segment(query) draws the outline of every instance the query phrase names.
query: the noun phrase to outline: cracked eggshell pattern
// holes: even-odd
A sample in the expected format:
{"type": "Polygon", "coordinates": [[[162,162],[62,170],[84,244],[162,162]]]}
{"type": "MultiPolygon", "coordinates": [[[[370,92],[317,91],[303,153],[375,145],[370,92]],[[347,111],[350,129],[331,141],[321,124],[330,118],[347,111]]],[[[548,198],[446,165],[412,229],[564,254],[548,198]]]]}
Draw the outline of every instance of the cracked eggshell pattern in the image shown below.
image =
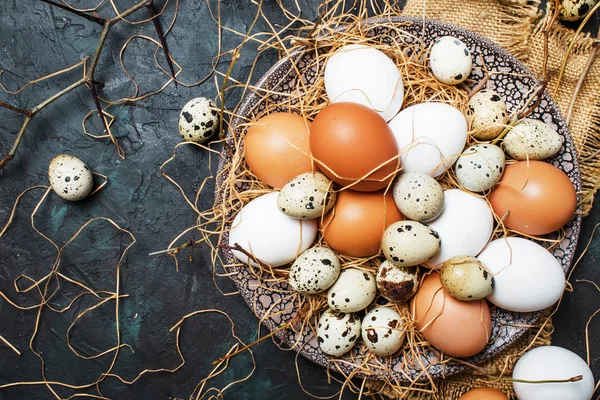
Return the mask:
{"type": "Polygon", "coordinates": [[[297,176],[285,185],[279,193],[277,203],[280,210],[285,214],[291,217],[299,219],[309,219],[318,218],[327,213],[334,206],[337,195],[333,190],[332,185],[332,181],[322,174],[318,172],[307,172],[297,176]]]}
{"type": "Polygon", "coordinates": [[[361,329],[361,324],[360,320],[355,314],[349,313],[343,313],[335,310],[327,309],[321,316],[318,323],[317,332],[317,339],[319,347],[324,353],[333,356],[340,356],[351,350],[360,335],[361,329]]]}
{"type": "Polygon", "coordinates": [[[430,268],[440,267],[443,262],[455,256],[476,256],[486,245],[493,232],[494,220],[492,212],[485,200],[459,189],[445,190],[445,209],[439,217],[428,225],[439,234],[441,241],[440,251],[424,264],[430,268]]]}
{"type": "Polygon", "coordinates": [[[508,155],[514,159],[522,161],[527,160],[543,160],[553,156],[559,152],[564,142],[564,138],[558,134],[558,132],[549,125],[541,121],[527,118],[520,121],[507,133],[503,140],[504,149],[508,155]]]}
{"type": "Polygon", "coordinates": [[[501,133],[508,121],[509,117],[506,104],[498,93],[493,90],[483,90],[475,94],[468,102],[467,115],[467,119],[471,124],[471,134],[476,138],[480,140],[490,140],[495,138],[501,133]]]}
{"type": "Polygon", "coordinates": [[[350,312],[356,312],[365,309],[374,299],[377,291],[375,278],[370,272],[361,270],[356,268],[349,268],[342,271],[338,279],[329,290],[327,296],[329,307],[335,310],[347,313],[350,312]]]}
{"type": "MultiPolygon", "coordinates": [[[[391,50],[400,38],[398,34],[400,29],[409,33],[400,39],[416,45],[415,37],[422,38],[427,46],[431,45],[435,38],[449,35],[457,37],[467,44],[472,51],[474,64],[481,68],[483,60],[490,69],[509,72],[491,75],[490,83],[505,101],[509,111],[514,110],[538,84],[531,73],[511,55],[488,39],[446,23],[415,17],[393,17],[384,19],[375,18],[365,21],[364,26],[369,28],[368,35],[377,36],[377,43],[382,46],[388,45],[391,50]],[[394,28],[389,27],[390,23],[395,24],[394,28]]],[[[316,66],[314,51],[306,51],[292,58],[283,58],[256,84],[257,92],[249,93],[238,110],[239,117],[233,117],[226,141],[231,146],[242,137],[248,118],[274,111],[273,105],[285,99],[280,93],[297,93],[301,83],[313,85],[322,77],[323,64],[316,66]],[[294,72],[296,67],[301,73],[301,78],[294,72]]],[[[259,318],[263,318],[267,327],[272,330],[295,317],[297,308],[292,302],[279,297],[280,290],[290,290],[285,283],[264,287],[245,266],[237,266],[231,250],[221,249],[224,260],[231,264],[232,277],[247,304],[259,318]],[[267,310],[272,313],[266,317],[267,310]]],[[[492,334],[494,340],[476,355],[467,359],[469,363],[480,364],[501,352],[526,332],[530,326],[539,320],[541,313],[516,313],[497,308],[492,315],[492,334]]],[[[559,134],[567,139],[559,154],[546,160],[567,173],[577,190],[581,190],[580,174],[574,144],[559,110],[548,94],[544,92],[539,107],[532,113],[532,118],[539,119],[557,126],[559,134]]],[[[332,358],[321,351],[312,330],[307,328],[304,332],[280,332],[275,335],[289,345],[297,344],[297,348],[305,357],[326,368],[333,368],[332,358]]],[[[582,216],[578,215],[565,225],[565,236],[560,238],[554,233],[547,237],[562,240],[553,247],[553,254],[561,264],[564,271],[568,271],[574,256],[580,231],[582,216]]],[[[422,360],[430,375],[435,378],[444,378],[468,369],[465,364],[452,361],[441,363],[435,352],[422,348],[422,360]]],[[[425,380],[422,369],[413,367],[400,354],[389,359],[389,364],[392,370],[385,379],[395,379],[400,382],[409,383],[413,380],[425,380]]],[[[216,201],[219,205],[228,195],[229,183],[226,182],[231,157],[224,149],[217,179],[216,201]]],[[[350,363],[335,363],[346,374],[354,373],[357,378],[384,379],[375,373],[368,374],[350,363]]],[[[480,68],[474,68],[470,77],[475,84],[482,79],[485,72],[480,68]]],[[[362,357],[367,353],[366,349],[354,347],[353,356],[362,357]]],[[[235,182],[237,190],[247,190],[250,186],[244,182],[235,182]]],[[[276,111],[288,111],[288,106],[275,107],[276,111]]],[[[226,243],[228,236],[227,231],[223,236],[226,243]]],[[[231,214],[228,221],[232,220],[236,214],[231,214]]]]}
{"type": "Polygon", "coordinates": [[[417,172],[407,172],[399,176],[393,186],[393,195],[395,204],[404,216],[408,219],[420,222],[426,222],[437,218],[442,212],[444,205],[444,195],[441,185],[433,178],[429,175],[417,172]]]}
{"type": "Polygon", "coordinates": [[[93,187],[93,176],[90,170],[85,163],[78,158],[67,154],[62,154],[53,158],[49,164],[48,175],[50,184],[54,192],[60,197],[68,201],[77,201],[86,197],[91,191],[93,187]]]}
{"type": "Polygon", "coordinates": [[[328,98],[332,103],[341,102],[349,102],[358,103],[375,110],[387,122],[396,115],[400,109],[404,98],[404,90],[402,78],[400,71],[393,61],[382,52],[375,48],[358,44],[350,44],[339,49],[326,63],[324,74],[324,83],[328,98]]]}
{"type": "MultiPolygon", "coordinates": [[[[233,220],[229,234],[229,245],[233,246],[237,243],[260,261],[274,267],[280,266],[294,261],[298,254],[308,249],[315,239],[317,232],[317,220],[297,220],[282,213],[277,206],[278,192],[272,192],[253,199],[241,209],[233,220]]],[[[256,265],[256,263],[241,252],[233,250],[234,255],[241,263],[256,265]]]]}
{"type": "Polygon", "coordinates": [[[434,178],[439,176],[454,164],[459,154],[463,151],[467,138],[467,122],[463,114],[457,109],[447,104],[435,102],[430,102],[413,105],[406,108],[390,121],[389,125],[396,139],[400,153],[401,163],[404,172],[420,172],[426,174],[431,174],[434,178]]]}
{"type": "Polygon", "coordinates": [[[433,73],[436,78],[443,83],[452,85],[456,85],[466,80],[470,74],[472,69],[472,60],[471,53],[467,46],[460,39],[450,36],[445,36],[436,39],[430,53],[430,66],[433,73]]]}
{"type": "Polygon", "coordinates": [[[391,308],[383,307],[377,307],[366,314],[362,321],[361,328],[361,336],[367,348],[375,354],[381,356],[388,356],[392,355],[398,351],[404,342],[405,335],[403,319],[399,313],[391,308]]]}
{"type": "Polygon", "coordinates": [[[486,298],[492,303],[509,311],[522,312],[529,312],[541,310],[551,306],[562,296],[565,286],[565,276],[560,264],[547,249],[534,242],[523,238],[511,237],[493,240],[482,252],[477,258],[494,276],[495,283],[493,292],[486,298]]]}
{"type": "Polygon", "coordinates": [[[289,283],[293,290],[297,292],[310,294],[322,292],[332,286],[340,275],[341,262],[335,252],[328,248],[324,247],[316,246],[305,251],[295,260],[290,269],[289,278],[289,283]]]}
{"type": "Polygon", "coordinates": [[[466,257],[458,256],[444,262],[440,270],[440,279],[443,287],[450,295],[459,300],[466,301],[480,300],[491,294],[494,287],[494,278],[479,261],[473,257],[466,257]]]}
{"type": "Polygon", "coordinates": [[[477,144],[467,148],[458,159],[455,165],[455,171],[458,182],[465,188],[474,192],[484,192],[495,186],[500,179],[504,171],[505,161],[504,151],[500,147],[490,144],[477,144]]]}
{"type": "Polygon", "coordinates": [[[210,100],[203,97],[199,97],[191,100],[185,104],[181,111],[179,121],[179,132],[184,140],[199,143],[203,143],[209,140],[212,135],[219,129],[219,115],[216,109],[216,105],[210,100]]]}
{"type": "Polygon", "coordinates": [[[389,301],[396,302],[405,302],[412,298],[418,289],[419,283],[419,272],[418,267],[403,267],[394,265],[386,260],[379,266],[376,278],[377,288],[380,294],[389,301]]]}
{"type": "Polygon", "coordinates": [[[395,265],[402,266],[416,266],[430,259],[440,249],[440,238],[438,234],[434,229],[415,221],[400,221],[389,226],[385,231],[382,239],[381,248],[388,261],[395,265]]]}

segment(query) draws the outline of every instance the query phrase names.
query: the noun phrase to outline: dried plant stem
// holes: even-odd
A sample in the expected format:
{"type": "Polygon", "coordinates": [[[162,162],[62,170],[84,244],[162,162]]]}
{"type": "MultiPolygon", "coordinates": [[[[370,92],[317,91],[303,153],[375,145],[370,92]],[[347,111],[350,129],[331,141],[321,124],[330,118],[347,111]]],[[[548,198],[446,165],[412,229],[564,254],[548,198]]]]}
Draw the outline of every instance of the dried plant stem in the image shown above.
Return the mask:
{"type": "Polygon", "coordinates": [[[0,340],[4,343],[17,354],[20,355],[21,355],[21,352],[15,347],[7,340],[4,337],[0,335],[0,340]]]}
{"type": "MultiPolygon", "coordinates": [[[[94,22],[101,24],[103,28],[89,68],[86,68],[86,62],[82,63],[84,70],[84,77],[58,92],[31,109],[32,110],[22,110],[2,102],[0,102],[0,106],[20,113],[26,115],[26,117],[11,149],[0,162],[0,169],[4,167],[14,156],[31,120],[36,114],[56,100],[82,85],[87,85],[90,90],[107,134],[109,135],[112,141],[116,144],[116,139],[111,135],[94,86],[98,83],[94,79],[94,73],[97,66],[106,40],[111,27],[118,22],[140,9],[152,5],[152,0],[145,0],[133,6],[121,13],[116,17],[109,19],[104,19],[92,16],[66,6],[47,0],[45,2],[53,6],[57,6],[70,12],[94,22]]],[[[119,154],[123,159],[124,155],[118,144],[119,154]]],[[[70,71],[70,67],[62,72],[70,71]]]]}
{"type": "Polygon", "coordinates": [[[79,10],[74,9],[64,4],[55,2],[50,0],[40,0],[43,2],[55,7],[60,8],[64,10],[79,16],[93,22],[103,25],[105,21],[104,19],[85,13],[79,10]]]}
{"type": "Polygon", "coordinates": [[[170,55],[165,38],[160,22],[157,17],[157,14],[152,1],[146,6],[148,10],[151,15],[154,26],[159,38],[160,43],[167,61],[168,66],[175,86],[177,86],[176,74],[174,69],[173,62],[170,55]]]}

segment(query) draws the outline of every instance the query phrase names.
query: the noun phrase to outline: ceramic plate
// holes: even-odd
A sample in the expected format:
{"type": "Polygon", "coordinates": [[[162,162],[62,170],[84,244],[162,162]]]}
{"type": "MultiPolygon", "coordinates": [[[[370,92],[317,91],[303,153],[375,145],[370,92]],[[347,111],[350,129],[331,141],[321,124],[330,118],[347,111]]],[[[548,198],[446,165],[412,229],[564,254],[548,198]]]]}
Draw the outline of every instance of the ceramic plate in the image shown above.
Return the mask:
{"type": "MultiPolygon", "coordinates": [[[[509,111],[515,109],[537,83],[530,72],[518,60],[496,44],[478,35],[447,23],[408,17],[394,17],[383,20],[375,18],[364,21],[365,26],[378,25],[370,30],[370,35],[379,37],[393,35],[392,26],[399,27],[414,37],[420,38],[428,46],[438,37],[449,35],[457,37],[467,44],[473,55],[474,67],[471,78],[476,81],[482,78],[481,65],[482,56],[490,70],[502,72],[491,77],[494,89],[506,100],[509,111]]],[[[281,93],[290,93],[296,89],[298,77],[291,66],[293,61],[308,85],[313,84],[323,72],[309,66],[314,54],[310,51],[298,53],[290,58],[284,58],[274,65],[256,85],[257,89],[246,96],[237,113],[251,120],[263,114],[267,105],[271,108],[281,100],[283,96],[268,94],[264,89],[268,88],[281,93]]],[[[235,268],[233,278],[243,297],[258,318],[262,318],[267,310],[278,312],[278,317],[266,319],[265,324],[270,330],[291,319],[296,311],[290,302],[282,299],[281,292],[288,289],[282,286],[275,286],[270,290],[259,286],[255,278],[244,268],[235,268]]],[[[493,341],[480,353],[465,361],[474,364],[479,364],[491,358],[516,340],[527,330],[526,326],[537,322],[542,313],[515,313],[492,307],[493,341]]],[[[546,92],[539,106],[531,116],[553,125],[566,140],[559,154],[548,161],[567,173],[577,191],[581,190],[580,174],[573,142],[561,113],[546,92]]],[[[308,332],[298,334],[290,333],[280,334],[280,339],[290,344],[300,340],[296,349],[309,359],[325,367],[331,367],[330,357],[321,352],[314,337],[308,332]]],[[[565,226],[566,236],[552,254],[560,261],[565,272],[570,268],[580,231],[581,217],[577,216],[565,226]]],[[[422,363],[429,366],[428,373],[435,377],[447,376],[465,370],[467,366],[454,362],[438,364],[434,352],[425,352],[422,363]]],[[[423,378],[421,369],[405,365],[402,355],[391,359],[393,378],[404,382],[423,378]]],[[[225,195],[223,181],[225,164],[221,162],[216,195],[217,203],[225,195]]],[[[234,118],[228,136],[244,134],[240,125],[244,121],[240,118],[234,118]]],[[[230,251],[223,251],[224,261],[229,264],[237,262],[230,251]]],[[[345,372],[350,373],[355,368],[348,365],[341,365],[345,372]]],[[[354,352],[360,356],[360,346],[355,346],[354,352]]],[[[370,375],[371,379],[384,378],[379,375],[370,375]]],[[[407,35],[406,41],[414,40],[407,35]]]]}

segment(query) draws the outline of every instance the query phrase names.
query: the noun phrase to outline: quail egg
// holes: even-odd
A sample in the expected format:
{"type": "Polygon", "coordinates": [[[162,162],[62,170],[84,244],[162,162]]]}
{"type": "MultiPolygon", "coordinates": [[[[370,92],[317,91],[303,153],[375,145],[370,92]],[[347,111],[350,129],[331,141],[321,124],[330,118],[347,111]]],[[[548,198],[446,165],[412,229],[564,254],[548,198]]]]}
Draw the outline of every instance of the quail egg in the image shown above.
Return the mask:
{"type": "Polygon", "coordinates": [[[285,185],[279,193],[277,202],[280,210],[285,214],[293,218],[302,219],[308,219],[319,218],[328,212],[333,206],[337,196],[332,187],[332,181],[320,172],[307,172],[297,176],[285,185]]]}
{"type": "Polygon", "coordinates": [[[482,140],[490,140],[496,138],[502,131],[506,125],[509,119],[506,104],[497,92],[493,90],[483,90],[473,95],[468,103],[467,118],[471,125],[471,134],[476,138],[482,140]]]}
{"type": "Polygon", "coordinates": [[[395,265],[402,266],[414,266],[423,263],[435,255],[439,250],[441,241],[437,232],[431,228],[416,221],[399,221],[389,226],[385,231],[382,239],[381,248],[388,261],[395,265]]]}
{"type": "Polygon", "coordinates": [[[328,248],[317,246],[307,250],[300,255],[291,266],[289,276],[289,284],[295,292],[310,294],[322,292],[332,286],[339,276],[341,264],[339,259],[335,252],[328,248]]]}
{"type": "Polygon", "coordinates": [[[504,148],[507,154],[514,159],[522,161],[527,160],[542,160],[557,154],[560,150],[564,142],[564,137],[561,135],[549,125],[542,121],[533,119],[526,118],[518,122],[507,134],[504,138],[503,143],[504,148]]]}
{"type": "Polygon", "coordinates": [[[361,332],[361,324],[360,320],[356,315],[349,313],[343,313],[335,310],[327,309],[321,316],[318,323],[317,332],[317,339],[320,349],[326,354],[333,356],[341,356],[350,350],[356,342],[361,332]]]}
{"type": "Polygon", "coordinates": [[[219,129],[219,114],[216,110],[216,105],[209,99],[202,97],[191,99],[181,110],[179,121],[179,131],[182,137],[186,141],[201,143],[205,142],[219,129]]]}
{"type": "Polygon", "coordinates": [[[472,66],[472,59],[471,54],[465,43],[455,37],[449,36],[445,36],[437,39],[431,49],[430,58],[430,66],[434,76],[443,83],[454,85],[458,84],[466,80],[471,72],[472,66]]]}
{"type": "Polygon", "coordinates": [[[575,21],[579,20],[583,18],[588,14],[592,7],[594,7],[598,0],[562,0],[561,3],[562,7],[560,9],[558,17],[564,21],[575,21]]]}
{"type": "Polygon", "coordinates": [[[452,296],[459,300],[468,301],[480,300],[491,294],[494,287],[494,278],[481,263],[480,261],[473,257],[458,256],[450,259],[442,264],[440,271],[440,277],[441,283],[445,290],[452,296]]]}
{"type": "Polygon", "coordinates": [[[377,307],[366,314],[362,321],[361,334],[363,340],[368,349],[377,355],[382,356],[389,356],[397,352],[403,344],[405,336],[403,320],[400,314],[396,311],[387,307],[377,307]]]}
{"type": "Polygon", "coordinates": [[[418,267],[408,267],[396,266],[386,260],[379,266],[376,278],[377,287],[381,295],[388,300],[394,302],[405,302],[412,298],[417,291],[419,286],[419,272],[418,267]]]}
{"type": "Polygon", "coordinates": [[[444,196],[442,188],[438,182],[431,176],[423,173],[415,172],[408,172],[400,175],[394,184],[393,189],[393,196],[395,204],[404,216],[408,219],[420,222],[428,222],[438,217],[444,209],[444,196]]]}
{"type": "Polygon", "coordinates": [[[342,271],[339,277],[332,287],[328,290],[328,303],[330,308],[343,312],[357,312],[367,307],[374,299],[377,291],[375,278],[370,272],[361,270],[356,268],[349,268],[342,271]]]}
{"type": "Polygon", "coordinates": [[[455,165],[456,178],[463,187],[473,192],[483,192],[488,190],[497,184],[503,174],[505,163],[505,157],[504,152],[500,147],[490,144],[477,144],[468,148],[458,159],[455,165]]]}
{"type": "Polygon", "coordinates": [[[85,163],[78,158],[67,154],[61,154],[52,159],[49,165],[49,170],[48,174],[51,187],[56,194],[65,200],[72,201],[77,201],[86,197],[91,191],[93,187],[93,177],[91,172],[85,163]]]}

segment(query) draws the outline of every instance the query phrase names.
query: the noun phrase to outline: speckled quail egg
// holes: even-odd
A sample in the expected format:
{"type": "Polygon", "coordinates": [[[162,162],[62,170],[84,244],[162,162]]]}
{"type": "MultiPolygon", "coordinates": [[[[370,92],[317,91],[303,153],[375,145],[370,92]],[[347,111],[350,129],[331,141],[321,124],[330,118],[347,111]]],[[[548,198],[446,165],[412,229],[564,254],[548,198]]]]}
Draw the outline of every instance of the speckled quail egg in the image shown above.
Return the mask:
{"type": "Polygon", "coordinates": [[[335,310],[327,309],[321,316],[318,323],[317,332],[317,339],[320,349],[326,354],[333,356],[341,356],[352,349],[360,334],[361,330],[361,323],[359,318],[355,315],[351,313],[343,313],[335,310]]]}
{"type": "Polygon", "coordinates": [[[297,258],[290,268],[289,279],[289,283],[293,290],[300,293],[312,294],[321,292],[327,289],[333,285],[337,279],[340,273],[341,264],[339,259],[335,252],[325,247],[317,246],[307,250],[301,254],[297,258]]]}
{"type": "Polygon", "coordinates": [[[540,120],[530,119],[526,118],[518,122],[507,134],[504,138],[503,143],[504,149],[509,156],[517,160],[542,160],[557,154],[560,150],[564,142],[564,138],[555,130],[551,126],[540,120]]]}
{"type": "Polygon", "coordinates": [[[473,192],[483,192],[488,190],[497,184],[503,174],[505,163],[505,156],[503,151],[500,147],[490,144],[476,144],[466,149],[458,159],[455,165],[456,178],[463,187],[473,192]]]}
{"type": "Polygon", "coordinates": [[[472,59],[471,54],[465,43],[457,38],[450,36],[445,36],[437,39],[431,49],[430,58],[430,66],[434,76],[440,81],[447,84],[455,85],[465,81],[471,72],[472,66],[472,59]]]}
{"type": "Polygon", "coordinates": [[[376,281],[378,290],[381,295],[388,300],[394,302],[405,302],[414,296],[419,286],[419,272],[418,267],[403,267],[394,265],[386,260],[379,267],[376,277],[376,281]]]}
{"type": "Polygon", "coordinates": [[[558,17],[564,21],[574,21],[579,20],[583,18],[588,14],[592,7],[594,7],[598,0],[562,0],[561,3],[562,7],[560,9],[558,17]]]}
{"type": "Polygon", "coordinates": [[[438,233],[431,228],[416,221],[399,221],[389,226],[384,232],[382,240],[381,248],[388,261],[395,265],[402,266],[414,266],[423,263],[432,257],[438,252],[441,242],[438,233]]]}
{"type": "Polygon", "coordinates": [[[403,215],[408,219],[420,222],[425,222],[430,221],[438,217],[444,209],[444,196],[442,188],[438,182],[431,176],[423,173],[415,172],[408,172],[400,175],[394,184],[393,189],[394,202],[403,215]]]}
{"type": "Polygon", "coordinates": [[[480,300],[491,294],[494,287],[494,278],[476,258],[463,256],[456,256],[444,262],[440,270],[440,279],[443,287],[449,294],[459,300],[468,301],[480,300]]]}
{"type": "Polygon", "coordinates": [[[214,103],[209,99],[203,97],[199,97],[191,100],[185,104],[181,111],[179,121],[179,131],[182,137],[186,141],[201,143],[205,142],[219,129],[219,114],[214,103]]]}
{"type": "Polygon", "coordinates": [[[285,214],[291,217],[299,219],[309,219],[318,218],[327,213],[333,206],[337,196],[332,187],[332,181],[320,172],[308,172],[299,175],[294,178],[285,185],[279,193],[277,202],[280,210],[285,214]]]}
{"type": "Polygon", "coordinates": [[[387,307],[377,307],[366,314],[362,321],[361,332],[362,339],[367,347],[375,354],[381,356],[389,356],[397,352],[403,344],[405,336],[404,325],[401,315],[396,311],[387,307]]]}
{"type": "Polygon", "coordinates": [[[374,300],[377,290],[375,278],[370,272],[354,268],[349,268],[342,271],[339,277],[332,287],[328,290],[328,303],[330,308],[343,312],[356,312],[364,309],[374,300]]]}
{"type": "Polygon", "coordinates": [[[77,201],[86,197],[91,191],[93,187],[93,176],[90,170],[85,163],[78,158],[67,154],[61,154],[52,159],[49,165],[49,180],[52,188],[56,194],[65,200],[72,201],[77,201]]]}
{"type": "Polygon", "coordinates": [[[495,138],[501,133],[508,121],[509,117],[506,104],[497,92],[493,90],[483,90],[473,95],[468,104],[467,119],[470,123],[471,130],[470,134],[476,138],[482,140],[490,140],[495,138]]]}

